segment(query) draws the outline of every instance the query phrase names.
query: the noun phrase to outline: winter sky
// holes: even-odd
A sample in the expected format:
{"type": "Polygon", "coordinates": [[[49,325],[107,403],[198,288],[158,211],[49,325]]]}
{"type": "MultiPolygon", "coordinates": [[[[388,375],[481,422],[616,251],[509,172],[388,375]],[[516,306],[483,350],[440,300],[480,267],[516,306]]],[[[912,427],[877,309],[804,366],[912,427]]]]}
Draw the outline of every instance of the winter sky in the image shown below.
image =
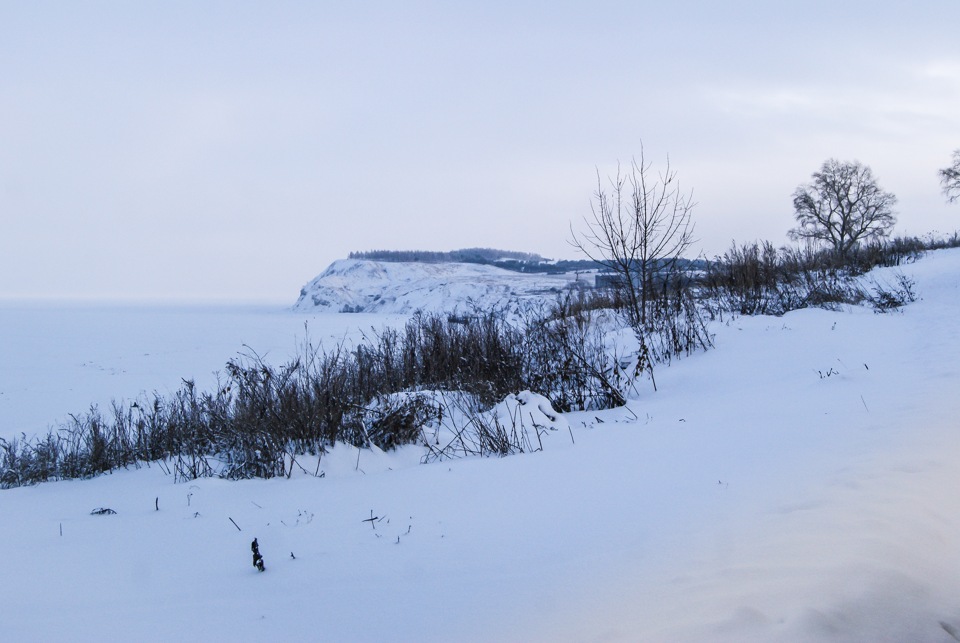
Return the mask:
{"type": "Polygon", "coordinates": [[[641,151],[659,166],[668,156],[682,183],[695,191],[698,250],[713,256],[735,240],[769,239],[780,245],[793,222],[790,193],[830,156],[870,164],[882,187],[897,194],[901,234],[960,229],[960,205],[946,205],[936,175],[960,144],[960,4],[955,0],[922,0],[910,4],[851,1],[498,2],[0,2],[0,298],[255,300],[294,303],[300,286],[350,250],[497,247],[572,259],[568,228],[588,212],[596,181],[641,151]]]}

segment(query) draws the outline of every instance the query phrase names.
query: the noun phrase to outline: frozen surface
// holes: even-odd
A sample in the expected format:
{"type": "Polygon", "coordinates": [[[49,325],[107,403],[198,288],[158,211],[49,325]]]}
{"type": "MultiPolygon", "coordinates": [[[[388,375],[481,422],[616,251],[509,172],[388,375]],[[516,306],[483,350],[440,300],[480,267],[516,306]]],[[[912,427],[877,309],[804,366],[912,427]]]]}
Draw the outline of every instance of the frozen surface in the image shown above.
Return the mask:
{"type": "Polygon", "coordinates": [[[105,409],[113,399],[133,399],[143,393],[167,393],[180,387],[182,378],[193,379],[200,388],[210,388],[228,360],[253,350],[276,365],[297,355],[306,340],[327,346],[340,341],[352,341],[361,333],[403,322],[403,317],[386,315],[297,313],[284,308],[260,306],[160,307],[143,305],[107,306],[0,302],[0,437],[24,432],[29,436],[43,431],[66,418],[67,414],[85,412],[94,402],[105,409]]]}
{"type": "MultiPolygon", "coordinates": [[[[0,601],[4,638],[20,641],[83,640],[578,641],[949,641],[960,628],[960,396],[960,252],[943,250],[905,268],[922,299],[898,313],[799,311],[780,318],[740,318],[715,325],[716,349],[657,371],[659,393],[643,387],[627,409],[564,416],[569,428],[545,435],[543,452],[500,459],[471,459],[420,465],[421,450],[411,447],[390,454],[339,447],[319,462],[305,457],[293,479],[234,483],[211,479],[177,485],[155,465],[80,482],[62,482],[0,492],[0,538],[4,553],[0,601]],[[249,562],[252,537],[257,537],[268,571],[258,574],[249,562]],[[96,507],[111,507],[117,515],[91,516],[96,507]]],[[[141,389],[158,347],[116,332],[117,344],[104,340],[72,355],[75,377],[87,361],[125,367],[104,382],[141,389]]],[[[56,370],[63,355],[12,352],[34,364],[3,363],[33,373],[56,370]]],[[[298,328],[269,322],[274,346],[291,348],[298,328]]],[[[228,341],[205,366],[184,357],[185,368],[214,368],[237,347],[228,341]]],[[[170,338],[192,336],[170,319],[170,338]]],[[[13,343],[36,341],[31,325],[13,343]]],[[[174,377],[170,364],[157,377],[174,377]]]]}

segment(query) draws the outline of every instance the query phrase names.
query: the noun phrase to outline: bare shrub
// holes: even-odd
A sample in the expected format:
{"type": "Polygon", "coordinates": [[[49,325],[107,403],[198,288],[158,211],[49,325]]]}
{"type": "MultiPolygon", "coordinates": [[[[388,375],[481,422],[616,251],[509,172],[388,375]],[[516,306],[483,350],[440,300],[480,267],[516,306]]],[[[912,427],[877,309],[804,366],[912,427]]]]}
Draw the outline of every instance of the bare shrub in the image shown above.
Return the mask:
{"type": "Polygon", "coordinates": [[[417,395],[407,395],[405,396],[386,396],[380,399],[372,410],[376,412],[376,416],[370,423],[368,434],[369,441],[384,450],[390,450],[402,445],[413,443],[419,438],[423,427],[430,422],[438,420],[442,415],[442,409],[425,396],[417,395]]]}
{"type": "MultiPolygon", "coordinates": [[[[0,486],[9,487],[56,479],[89,477],[117,468],[165,459],[176,481],[215,475],[231,478],[290,476],[296,454],[323,454],[335,442],[389,450],[422,439],[421,427],[438,419],[443,412],[417,390],[455,390],[475,402],[474,414],[497,403],[509,394],[528,389],[543,391],[564,408],[603,408],[624,402],[616,369],[601,349],[602,337],[590,328],[589,319],[566,315],[539,323],[510,323],[503,311],[493,311],[453,321],[439,315],[416,315],[401,329],[386,329],[371,335],[350,351],[340,344],[325,350],[306,340],[297,358],[280,366],[269,365],[252,348],[227,363],[213,391],[201,391],[188,379],[172,395],[144,397],[130,403],[114,402],[108,415],[95,408],[73,417],[43,438],[0,441],[0,486]]],[[[497,433],[496,424],[480,438],[483,453],[502,453],[510,431],[497,433]]]]}
{"type": "Polygon", "coordinates": [[[926,250],[944,247],[955,247],[959,240],[955,234],[949,238],[931,237],[925,239],[902,237],[857,245],[841,256],[832,250],[815,251],[809,248],[776,248],[768,242],[734,245],[724,255],[709,262],[699,284],[698,291],[706,306],[715,315],[724,313],[781,315],[792,310],[809,307],[835,309],[843,304],[857,305],[871,298],[857,278],[877,267],[900,266],[917,260],[926,250]]]}
{"type": "Polygon", "coordinates": [[[582,305],[583,299],[575,300],[569,295],[558,298],[548,315],[538,315],[526,321],[524,388],[540,392],[548,397],[555,408],[562,411],[601,409],[625,404],[624,382],[626,378],[617,361],[610,356],[603,334],[608,325],[602,317],[605,311],[582,305]]]}
{"type": "Polygon", "coordinates": [[[517,395],[510,395],[494,408],[479,412],[469,395],[442,396],[444,407],[447,411],[447,420],[443,425],[442,440],[439,429],[435,438],[424,442],[428,450],[422,462],[428,462],[472,456],[504,456],[543,450],[542,437],[545,433],[557,429],[551,425],[557,421],[558,417],[549,402],[538,402],[539,396],[527,392],[517,395]]]}
{"type": "Polygon", "coordinates": [[[904,274],[898,272],[894,277],[894,283],[875,281],[867,297],[876,313],[886,313],[900,310],[903,306],[916,300],[916,295],[914,291],[915,282],[904,274]]]}

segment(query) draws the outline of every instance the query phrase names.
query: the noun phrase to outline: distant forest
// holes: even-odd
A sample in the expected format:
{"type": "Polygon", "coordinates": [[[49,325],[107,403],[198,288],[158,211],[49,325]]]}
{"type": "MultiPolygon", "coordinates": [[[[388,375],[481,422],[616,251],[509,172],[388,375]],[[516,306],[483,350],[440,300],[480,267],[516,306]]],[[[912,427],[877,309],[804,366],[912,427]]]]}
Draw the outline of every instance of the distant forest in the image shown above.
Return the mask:
{"type": "Polygon", "coordinates": [[[602,267],[591,260],[572,260],[550,261],[537,254],[488,248],[468,248],[448,252],[379,250],[355,252],[349,252],[349,258],[389,262],[454,263],[468,263],[490,265],[518,272],[557,274],[581,270],[594,270],[602,267]]]}
{"type": "MultiPolygon", "coordinates": [[[[426,251],[405,251],[381,250],[350,252],[348,258],[388,262],[457,263],[468,263],[489,265],[517,272],[547,274],[560,274],[579,271],[595,270],[607,272],[603,266],[591,260],[566,260],[552,261],[534,253],[501,250],[488,248],[469,248],[446,252],[426,251]]],[[[695,260],[679,259],[679,267],[684,270],[705,270],[706,263],[699,259],[695,260]]]]}

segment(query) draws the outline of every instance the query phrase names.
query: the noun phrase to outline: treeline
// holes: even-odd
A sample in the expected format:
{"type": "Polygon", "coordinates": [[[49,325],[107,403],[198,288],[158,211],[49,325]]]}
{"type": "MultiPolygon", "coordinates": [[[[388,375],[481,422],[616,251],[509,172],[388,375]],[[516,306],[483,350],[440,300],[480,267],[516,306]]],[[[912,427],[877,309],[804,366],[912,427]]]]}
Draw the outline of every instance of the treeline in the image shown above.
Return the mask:
{"type": "Polygon", "coordinates": [[[412,250],[408,251],[380,250],[349,252],[349,259],[359,259],[392,262],[411,262],[434,263],[454,262],[473,263],[493,263],[497,261],[506,260],[529,263],[537,263],[546,261],[542,256],[532,253],[500,250],[488,248],[469,248],[445,252],[412,250]]]}
{"type": "Polygon", "coordinates": [[[447,252],[375,250],[349,253],[349,259],[358,259],[391,262],[448,263],[468,263],[494,266],[516,272],[538,274],[561,274],[578,271],[595,270],[601,267],[593,261],[581,260],[570,260],[550,261],[537,254],[484,248],[471,248],[447,252]]]}

